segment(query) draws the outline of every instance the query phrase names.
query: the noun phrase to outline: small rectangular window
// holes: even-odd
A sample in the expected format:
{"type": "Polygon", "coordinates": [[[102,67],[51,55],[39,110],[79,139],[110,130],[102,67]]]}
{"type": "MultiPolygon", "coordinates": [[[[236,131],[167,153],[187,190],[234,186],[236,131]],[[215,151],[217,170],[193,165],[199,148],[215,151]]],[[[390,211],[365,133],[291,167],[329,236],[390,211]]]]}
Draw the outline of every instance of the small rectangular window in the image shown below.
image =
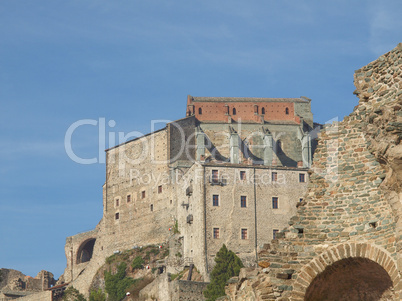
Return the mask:
{"type": "Polygon", "coordinates": [[[213,238],[215,239],[219,239],[219,228],[213,228],[213,238]]]}
{"type": "Polygon", "coordinates": [[[146,195],[146,192],[144,191],[142,191],[142,198],[144,199],[146,195]]]}
{"type": "Polygon", "coordinates": [[[153,212],[154,208],[153,209],[153,204],[151,204],[150,207],[150,211],[153,212]]]}
{"type": "Polygon", "coordinates": [[[305,181],[305,174],[304,173],[300,173],[299,176],[299,182],[304,183],[305,181]]]}
{"type": "Polygon", "coordinates": [[[280,231],[277,229],[273,229],[273,239],[276,239],[277,233],[280,231]]]}
{"type": "Polygon", "coordinates": [[[272,182],[277,182],[278,178],[277,172],[272,172],[272,182]]]}
{"type": "Polygon", "coordinates": [[[127,203],[131,202],[131,195],[127,195],[127,203]]]}
{"type": "Polygon", "coordinates": [[[247,206],[247,197],[245,196],[241,196],[241,208],[246,208],[247,206]]]}
{"type": "Polygon", "coordinates": [[[274,209],[278,209],[278,197],[272,197],[272,208],[274,209]]]}
{"type": "Polygon", "coordinates": [[[219,206],[219,195],[213,195],[213,206],[219,206]]]}
{"type": "Polygon", "coordinates": [[[248,238],[247,235],[247,229],[241,229],[241,238],[242,240],[246,240],[248,238]]]}
{"type": "Polygon", "coordinates": [[[115,214],[115,220],[119,220],[119,212],[118,212],[116,213],[115,214]]]}
{"type": "Polygon", "coordinates": [[[162,193],[162,185],[159,185],[158,188],[158,192],[159,194],[162,193]]]}
{"type": "Polygon", "coordinates": [[[115,202],[117,208],[119,205],[119,199],[118,200],[117,198],[115,202]]]}
{"type": "Polygon", "coordinates": [[[214,183],[218,183],[219,181],[218,170],[212,170],[212,182],[214,183]]]}
{"type": "Polygon", "coordinates": [[[246,179],[246,172],[244,171],[240,171],[240,180],[242,181],[246,179]]]}

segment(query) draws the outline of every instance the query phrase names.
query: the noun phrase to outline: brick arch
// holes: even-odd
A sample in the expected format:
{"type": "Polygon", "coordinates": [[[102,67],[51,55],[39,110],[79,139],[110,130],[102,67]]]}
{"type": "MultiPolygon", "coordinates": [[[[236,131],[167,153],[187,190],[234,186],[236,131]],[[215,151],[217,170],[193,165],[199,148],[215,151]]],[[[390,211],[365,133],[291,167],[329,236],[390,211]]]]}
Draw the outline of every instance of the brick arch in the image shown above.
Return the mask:
{"type": "Polygon", "coordinates": [[[323,272],[325,268],[343,259],[352,258],[367,258],[380,265],[387,272],[391,279],[394,288],[399,288],[400,277],[396,262],[387,251],[369,243],[358,243],[352,242],[350,243],[344,243],[330,248],[302,267],[293,285],[292,300],[303,300],[305,294],[307,289],[317,275],[323,272]]]}

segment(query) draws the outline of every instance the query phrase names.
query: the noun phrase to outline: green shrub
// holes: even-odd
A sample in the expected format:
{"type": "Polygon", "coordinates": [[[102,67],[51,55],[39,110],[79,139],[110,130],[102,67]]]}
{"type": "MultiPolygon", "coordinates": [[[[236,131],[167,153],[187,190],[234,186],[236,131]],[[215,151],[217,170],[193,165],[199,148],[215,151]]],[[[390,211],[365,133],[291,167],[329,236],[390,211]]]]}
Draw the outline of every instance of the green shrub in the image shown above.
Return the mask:
{"type": "Polygon", "coordinates": [[[173,228],[173,233],[175,234],[179,234],[180,232],[178,228],[178,220],[176,220],[173,228]]]}
{"type": "Polygon", "coordinates": [[[102,291],[101,289],[97,290],[92,290],[90,294],[89,301],[106,301],[106,296],[102,291]]]}
{"type": "Polygon", "coordinates": [[[145,256],[144,257],[145,260],[149,261],[150,259],[150,251],[147,251],[145,256]]]}
{"type": "Polygon", "coordinates": [[[178,274],[171,274],[170,276],[170,280],[173,281],[179,276],[180,276],[180,273],[176,273],[178,274]]]}
{"type": "Polygon", "coordinates": [[[131,265],[131,266],[133,270],[138,269],[143,269],[144,259],[140,256],[136,256],[138,257],[135,257],[131,265]]]}
{"type": "Polygon", "coordinates": [[[120,260],[123,261],[127,261],[129,258],[129,253],[128,251],[124,251],[126,252],[122,253],[120,257],[121,257],[120,260]]]}
{"type": "Polygon", "coordinates": [[[116,257],[116,254],[114,254],[106,258],[106,260],[105,260],[107,264],[110,264],[115,261],[116,257]]]}
{"type": "Polygon", "coordinates": [[[150,253],[155,255],[155,256],[159,254],[160,252],[159,247],[155,247],[157,248],[154,248],[149,251],[150,253]]]}
{"type": "Polygon", "coordinates": [[[133,284],[127,289],[131,294],[131,300],[138,300],[139,292],[145,287],[153,281],[153,277],[149,277],[145,276],[147,277],[135,279],[133,284]]]}
{"type": "Polygon", "coordinates": [[[239,257],[233,252],[227,249],[225,245],[223,245],[217,254],[215,258],[216,264],[211,273],[211,280],[204,292],[204,296],[208,299],[205,301],[215,301],[219,297],[225,295],[225,287],[226,283],[231,277],[238,276],[241,268],[243,267],[243,264],[239,257]]]}
{"type": "Polygon", "coordinates": [[[127,267],[126,263],[121,263],[117,268],[117,273],[113,275],[110,271],[105,271],[104,275],[105,283],[105,289],[108,294],[108,301],[121,301],[125,297],[127,288],[131,286],[135,281],[131,278],[126,276],[126,267],[127,267]]]}
{"type": "Polygon", "coordinates": [[[169,256],[169,250],[167,247],[164,251],[163,255],[161,256],[164,258],[168,256],[169,256]]]}
{"type": "Polygon", "coordinates": [[[83,294],[82,294],[76,289],[72,286],[70,287],[69,287],[64,291],[62,299],[64,301],[86,301],[86,300],[83,294]]]}

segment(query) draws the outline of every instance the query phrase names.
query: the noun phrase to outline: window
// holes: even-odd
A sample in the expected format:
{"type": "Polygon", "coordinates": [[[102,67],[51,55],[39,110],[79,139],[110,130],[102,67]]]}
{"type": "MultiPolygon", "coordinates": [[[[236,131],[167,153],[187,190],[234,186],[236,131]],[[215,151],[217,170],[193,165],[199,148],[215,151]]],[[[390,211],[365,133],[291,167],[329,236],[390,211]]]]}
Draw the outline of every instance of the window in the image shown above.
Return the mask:
{"type": "Polygon", "coordinates": [[[240,180],[243,180],[241,181],[245,180],[246,176],[246,172],[244,171],[240,171],[240,180]]]}
{"type": "Polygon", "coordinates": [[[219,179],[218,172],[218,170],[212,170],[212,182],[214,183],[218,183],[219,179]]]}
{"type": "Polygon", "coordinates": [[[219,239],[219,228],[213,228],[213,238],[215,239],[219,239]]]}
{"type": "Polygon", "coordinates": [[[158,192],[159,194],[162,193],[162,185],[159,185],[158,188],[158,192]]]}
{"type": "Polygon", "coordinates": [[[247,206],[247,200],[246,196],[241,196],[241,208],[246,208],[247,206]]]}
{"type": "Polygon", "coordinates": [[[305,174],[304,173],[300,173],[299,176],[299,182],[304,183],[305,181],[305,174]]]}
{"type": "Polygon", "coordinates": [[[273,239],[276,239],[277,233],[280,231],[277,229],[273,229],[273,239]]]}
{"type": "Polygon", "coordinates": [[[127,195],[127,203],[131,202],[131,195],[127,195]]]}
{"type": "Polygon", "coordinates": [[[213,195],[213,206],[219,206],[219,195],[213,195]]]}
{"type": "Polygon", "coordinates": [[[285,110],[285,114],[288,115],[289,115],[289,108],[286,108],[285,110]]]}
{"type": "Polygon", "coordinates": [[[198,112],[201,116],[202,112],[202,108],[199,108],[198,111],[198,112]]]}
{"type": "Polygon", "coordinates": [[[145,191],[142,191],[142,198],[144,199],[146,195],[145,191]]]}
{"type": "Polygon", "coordinates": [[[232,115],[236,115],[236,108],[233,108],[232,113],[232,115]]]}
{"type": "Polygon", "coordinates": [[[117,208],[119,205],[119,199],[118,200],[117,198],[115,202],[117,208]]]}
{"type": "Polygon", "coordinates": [[[261,112],[263,116],[265,113],[265,108],[262,108],[261,112]]]}
{"type": "Polygon", "coordinates": [[[247,235],[247,229],[241,229],[241,238],[242,240],[246,240],[248,238],[247,235]]]}
{"type": "Polygon", "coordinates": [[[278,179],[278,177],[277,172],[272,172],[272,176],[271,179],[272,177],[272,182],[276,182],[278,179]]]}
{"type": "Polygon", "coordinates": [[[118,212],[116,213],[115,214],[115,220],[119,220],[119,212],[118,212]]]}
{"type": "Polygon", "coordinates": [[[153,212],[153,208],[154,210],[153,205],[154,204],[151,204],[150,207],[150,211],[153,212]]]}
{"type": "Polygon", "coordinates": [[[278,197],[272,197],[272,208],[274,209],[278,209],[278,197]]]}

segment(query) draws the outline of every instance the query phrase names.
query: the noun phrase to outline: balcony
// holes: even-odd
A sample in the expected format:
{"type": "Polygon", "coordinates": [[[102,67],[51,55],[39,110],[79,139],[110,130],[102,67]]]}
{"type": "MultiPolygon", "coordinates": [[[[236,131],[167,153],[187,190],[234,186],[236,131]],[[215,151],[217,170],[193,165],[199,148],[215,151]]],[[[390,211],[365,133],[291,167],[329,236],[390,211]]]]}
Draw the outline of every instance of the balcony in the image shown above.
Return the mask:
{"type": "Polygon", "coordinates": [[[227,184],[227,179],[221,176],[222,177],[210,176],[209,178],[209,182],[211,185],[215,185],[224,186],[227,184]]]}

